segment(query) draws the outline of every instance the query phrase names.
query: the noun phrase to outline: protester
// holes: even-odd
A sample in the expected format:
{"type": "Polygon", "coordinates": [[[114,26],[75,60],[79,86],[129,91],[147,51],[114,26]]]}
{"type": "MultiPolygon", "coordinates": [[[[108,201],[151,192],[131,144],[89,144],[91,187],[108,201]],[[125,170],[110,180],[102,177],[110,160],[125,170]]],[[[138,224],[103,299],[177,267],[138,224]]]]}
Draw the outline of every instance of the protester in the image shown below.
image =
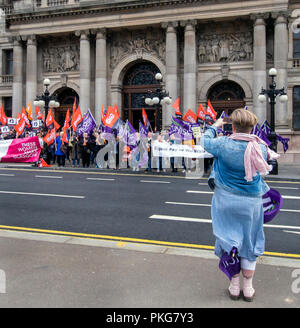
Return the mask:
{"type": "Polygon", "coordinates": [[[84,133],[83,136],[82,141],[81,139],[79,144],[83,168],[88,168],[90,165],[90,159],[91,147],[89,137],[87,133],[84,133]]]}
{"type": "Polygon", "coordinates": [[[77,163],[77,167],[79,167],[80,163],[79,143],[79,137],[72,134],[70,137],[71,142],[71,146],[70,157],[72,161],[72,167],[75,167],[75,163],[77,163]]]}
{"type": "Polygon", "coordinates": [[[55,153],[57,160],[58,167],[65,166],[65,161],[66,145],[65,147],[63,140],[62,142],[63,132],[60,132],[56,139],[56,151],[55,153]]]}
{"type": "MultiPolygon", "coordinates": [[[[214,155],[213,169],[210,176],[215,186],[211,212],[213,225],[213,232],[216,238],[215,253],[221,258],[225,251],[228,255],[233,247],[237,248],[241,261],[241,268],[243,279],[243,295],[245,300],[252,301],[255,293],[252,282],[256,266],[256,258],[264,254],[265,240],[263,226],[263,212],[262,197],[269,189],[261,176],[271,170],[266,161],[268,150],[265,143],[256,136],[250,134],[253,127],[257,122],[256,116],[249,111],[242,109],[237,109],[231,115],[233,130],[233,135],[229,137],[217,137],[217,129],[223,125],[223,119],[218,119],[216,123],[207,129],[202,140],[205,150],[214,155]],[[256,169],[252,172],[248,164],[256,169]]],[[[228,290],[231,298],[236,299],[240,298],[240,275],[236,274],[232,279],[228,290]]]]}

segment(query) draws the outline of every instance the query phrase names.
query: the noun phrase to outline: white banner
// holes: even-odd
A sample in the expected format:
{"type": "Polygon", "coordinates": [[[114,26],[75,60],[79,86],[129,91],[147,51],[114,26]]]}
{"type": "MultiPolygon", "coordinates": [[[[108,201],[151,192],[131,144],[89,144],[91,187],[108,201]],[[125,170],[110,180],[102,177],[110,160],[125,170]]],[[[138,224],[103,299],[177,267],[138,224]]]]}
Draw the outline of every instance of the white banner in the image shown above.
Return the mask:
{"type": "Polygon", "coordinates": [[[196,158],[211,158],[214,156],[213,155],[205,151],[203,147],[199,145],[192,146],[186,145],[177,145],[175,144],[171,145],[167,143],[154,142],[152,148],[152,155],[158,157],[175,157],[196,158]]]}

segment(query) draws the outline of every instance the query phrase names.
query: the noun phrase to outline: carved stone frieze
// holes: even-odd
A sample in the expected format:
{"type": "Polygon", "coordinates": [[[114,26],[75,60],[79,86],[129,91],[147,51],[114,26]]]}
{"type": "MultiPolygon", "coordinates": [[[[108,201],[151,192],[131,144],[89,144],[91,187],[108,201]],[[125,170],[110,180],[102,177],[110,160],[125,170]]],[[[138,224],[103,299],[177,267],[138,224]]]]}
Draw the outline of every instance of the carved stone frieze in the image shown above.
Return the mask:
{"type": "Polygon", "coordinates": [[[205,63],[230,62],[245,61],[249,61],[253,60],[253,34],[249,27],[242,28],[240,31],[236,31],[232,25],[232,29],[223,30],[221,24],[220,26],[214,27],[209,31],[204,31],[204,33],[199,30],[198,37],[198,60],[200,64],[205,63]]]}
{"type": "Polygon", "coordinates": [[[58,40],[58,43],[49,42],[42,46],[43,70],[45,73],[50,72],[61,72],[78,71],[80,63],[80,52],[79,43],[71,40],[58,40]]]}
{"type": "Polygon", "coordinates": [[[114,35],[112,39],[111,45],[110,60],[110,65],[112,69],[123,59],[130,55],[136,55],[141,58],[142,58],[144,54],[147,54],[155,56],[165,63],[165,34],[158,31],[152,34],[147,32],[143,33],[126,33],[126,32],[121,35],[114,35]]]}

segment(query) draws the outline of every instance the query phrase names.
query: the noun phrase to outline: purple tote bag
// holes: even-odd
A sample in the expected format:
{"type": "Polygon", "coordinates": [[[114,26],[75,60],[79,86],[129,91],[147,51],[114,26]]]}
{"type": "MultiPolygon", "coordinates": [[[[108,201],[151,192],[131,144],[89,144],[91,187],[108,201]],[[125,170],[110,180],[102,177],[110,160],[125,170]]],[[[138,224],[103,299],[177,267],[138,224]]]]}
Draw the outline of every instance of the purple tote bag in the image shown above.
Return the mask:
{"type": "Polygon", "coordinates": [[[230,253],[224,252],[224,253],[220,260],[219,265],[219,269],[225,273],[227,277],[231,280],[233,276],[239,273],[241,269],[240,264],[240,259],[237,254],[238,254],[237,248],[233,247],[230,253]]]}
{"type": "Polygon", "coordinates": [[[270,222],[279,212],[283,204],[283,200],[281,195],[277,190],[273,189],[270,188],[270,189],[267,193],[262,196],[263,200],[264,218],[264,223],[270,222]]]}

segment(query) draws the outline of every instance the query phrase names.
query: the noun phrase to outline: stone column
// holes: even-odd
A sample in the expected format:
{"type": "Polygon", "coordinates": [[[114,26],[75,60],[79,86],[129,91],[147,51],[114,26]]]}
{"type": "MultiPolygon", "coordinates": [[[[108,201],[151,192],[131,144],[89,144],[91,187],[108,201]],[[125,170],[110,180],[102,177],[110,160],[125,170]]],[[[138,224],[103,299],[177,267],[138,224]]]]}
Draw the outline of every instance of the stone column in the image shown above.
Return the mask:
{"type": "Polygon", "coordinates": [[[265,16],[261,15],[255,15],[251,17],[254,21],[253,46],[253,111],[258,118],[260,124],[265,120],[267,116],[266,109],[266,103],[259,103],[258,96],[262,88],[266,88],[266,33],[265,16]]]}
{"type": "Polygon", "coordinates": [[[180,22],[181,26],[185,26],[184,37],[184,92],[183,103],[184,105],[182,111],[183,114],[190,109],[196,113],[196,78],[197,74],[196,53],[196,31],[195,33],[196,20],[190,20],[188,21],[184,21],[180,22]]]}
{"type": "Polygon", "coordinates": [[[95,85],[95,121],[99,124],[101,120],[101,113],[102,105],[106,110],[107,104],[107,65],[106,42],[106,32],[105,28],[100,30],[96,31],[96,52],[95,85]]]}
{"type": "Polygon", "coordinates": [[[164,105],[163,118],[163,127],[170,127],[171,123],[172,115],[174,112],[172,105],[178,97],[178,53],[177,34],[177,30],[178,22],[171,22],[167,23],[163,23],[161,27],[166,28],[166,56],[165,60],[166,64],[166,71],[165,84],[166,90],[169,94],[172,99],[172,103],[169,105],[164,105]]]}
{"type": "Polygon", "coordinates": [[[12,102],[12,113],[13,117],[16,117],[19,112],[21,112],[23,104],[23,47],[22,42],[20,37],[18,37],[14,39],[13,44],[13,85],[12,89],[13,93],[12,102]]]}
{"type": "MultiPolygon", "coordinates": [[[[275,79],[277,88],[285,88],[287,93],[287,76],[288,54],[288,36],[287,13],[283,12],[284,13],[273,13],[272,17],[275,18],[274,35],[274,65],[277,70],[277,76],[275,79]]],[[[281,103],[278,96],[275,107],[275,122],[276,128],[288,128],[288,116],[287,103],[281,103]]]]}
{"type": "Polygon", "coordinates": [[[28,37],[27,42],[27,50],[26,71],[26,107],[30,102],[33,110],[33,102],[36,97],[37,93],[37,48],[36,37],[37,36],[33,35],[28,37]]]}
{"type": "Polygon", "coordinates": [[[90,95],[91,73],[91,67],[90,50],[90,46],[89,31],[77,31],[75,35],[80,36],[80,108],[83,113],[87,111],[90,107],[90,95]]]}

